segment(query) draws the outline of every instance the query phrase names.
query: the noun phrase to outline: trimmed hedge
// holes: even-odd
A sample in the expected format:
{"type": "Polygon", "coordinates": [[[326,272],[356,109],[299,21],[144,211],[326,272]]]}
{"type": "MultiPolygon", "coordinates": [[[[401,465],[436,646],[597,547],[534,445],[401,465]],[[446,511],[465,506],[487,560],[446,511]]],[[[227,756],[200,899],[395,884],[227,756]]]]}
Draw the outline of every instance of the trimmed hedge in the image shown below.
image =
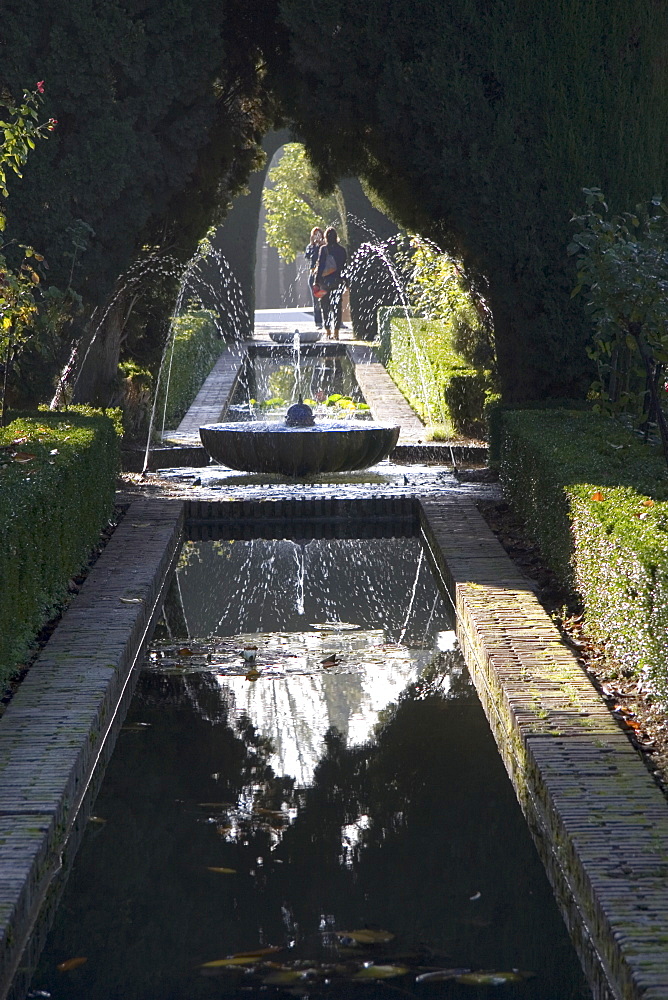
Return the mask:
{"type": "Polygon", "coordinates": [[[444,423],[454,436],[482,437],[486,432],[484,411],[486,401],[491,391],[491,378],[488,372],[472,368],[454,349],[451,344],[452,332],[451,325],[443,321],[410,317],[410,310],[395,306],[378,309],[378,322],[380,341],[380,359],[412,407],[426,424],[444,423]]]}
{"type": "Polygon", "coordinates": [[[500,474],[507,500],[526,522],[528,532],[539,545],[544,557],[565,584],[582,598],[588,630],[604,644],[622,667],[640,675],[649,688],[664,701],[668,701],[668,478],[662,457],[611,418],[585,411],[566,410],[502,412],[500,474]]]}
{"type": "Polygon", "coordinates": [[[112,512],[119,461],[119,414],[114,410],[108,415],[82,408],[65,412],[45,412],[16,419],[0,431],[0,684],[5,684],[27,653],[42,625],[55,613],[66,599],[68,580],[84,566],[112,512]]]}
{"type": "Polygon", "coordinates": [[[168,348],[158,391],[157,424],[172,429],[176,427],[186,413],[226,345],[219,333],[216,325],[217,315],[210,310],[198,309],[181,315],[174,321],[173,350],[168,348]],[[165,393],[167,393],[167,406],[165,410],[165,393]]]}

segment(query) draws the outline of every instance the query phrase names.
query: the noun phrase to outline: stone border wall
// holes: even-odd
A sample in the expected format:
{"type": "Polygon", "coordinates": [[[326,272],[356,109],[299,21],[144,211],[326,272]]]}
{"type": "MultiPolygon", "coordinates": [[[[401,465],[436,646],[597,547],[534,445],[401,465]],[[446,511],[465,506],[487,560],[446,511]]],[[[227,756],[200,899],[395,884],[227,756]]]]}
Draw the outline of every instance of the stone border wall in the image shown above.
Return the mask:
{"type": "Polygon", "coordinates": [[[665,999],[668,995],[668,805],[640,758],[611,715],[534,594],[532,585],[514,566],[474,506],[452,500],[421,500],[422,525],[431,561],[455,605],[457,635],[488,720],[596,1000],[665,999]]]}
{"type": "Polygon", "coordinates": [[[165,581],[181,547],[183,502],[146,500],[133,503],[44,649],[36,659],[0,722],[0,998],[11,990],[21,996],[27,987],[34,957],[39,954],[56,904],[62,874],[71,863],[135,685],[134,665],[140,656],[161,605],[165,581]],[[21,974],[15,979],[20,962],[21,974]]]}

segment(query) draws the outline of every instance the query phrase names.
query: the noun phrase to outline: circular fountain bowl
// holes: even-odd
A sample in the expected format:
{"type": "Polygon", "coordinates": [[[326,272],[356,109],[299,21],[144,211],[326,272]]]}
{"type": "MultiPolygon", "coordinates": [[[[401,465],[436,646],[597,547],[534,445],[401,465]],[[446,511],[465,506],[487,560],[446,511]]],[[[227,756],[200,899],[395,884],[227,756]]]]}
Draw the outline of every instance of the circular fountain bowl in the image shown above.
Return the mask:
{"type": "Polygon", "coordinates": [[[367,468],[387,458],[396,444],[401,429],[397,426],[381,425],[368,422],[327,421],[308,427],[287,427],[282,424],[262,422],[212,424],[200,427],[200,436],[205,449],[216,463],[241,471],[264,473],[277,473],[297,478],[322,473],[351,471],[367,468]]]}
{"type": "MultiPolygon", "coordinates": [[[[292,345],[294,341],[294,332],[278,331],[274,331],[269,334],[272,341],[279,344],[292,345]]],[[[300,343],[313,343],[318,341],[322,334],[322,330],[312,329],[299,331],[299,335],[300,343]]]]}

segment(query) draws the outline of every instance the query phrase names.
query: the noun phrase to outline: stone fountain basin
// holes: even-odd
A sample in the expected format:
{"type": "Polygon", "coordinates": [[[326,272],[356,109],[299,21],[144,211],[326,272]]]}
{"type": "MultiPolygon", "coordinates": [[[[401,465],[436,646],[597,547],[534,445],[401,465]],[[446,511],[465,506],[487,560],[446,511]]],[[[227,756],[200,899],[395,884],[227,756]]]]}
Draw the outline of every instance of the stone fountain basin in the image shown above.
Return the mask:
{"type": "MultiPolygon", "coordinates": [[[[292,345],[294,341],[294,332],[274,331],[269,334],[271,340],[279,344],[288,345],[292,345]]],[[[322,331],[317,329],[299,331],[299,339],[301,343],[314,343],[318,341],[322,335],[322,331]]]]}
{"type": "Polygon", "coordinates": [[[309,427],[287,427],[281,423],[259,422],[211,424],[200,427],[200,436],[204,447],[214,462],[239,471],[281,474],[296,478],[323,473],[351,471],[367,468],[387,458],[397,442],[400,430],[398,426],[376,424],[371,422],[333,421],[321,422],[309,427]]]}

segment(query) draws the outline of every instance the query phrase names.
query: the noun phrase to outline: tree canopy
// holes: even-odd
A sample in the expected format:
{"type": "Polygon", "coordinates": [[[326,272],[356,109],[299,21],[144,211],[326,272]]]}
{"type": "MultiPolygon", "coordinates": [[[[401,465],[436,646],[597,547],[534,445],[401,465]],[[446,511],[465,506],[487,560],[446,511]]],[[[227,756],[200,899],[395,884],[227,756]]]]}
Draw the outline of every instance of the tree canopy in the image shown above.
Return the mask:
{"type": "Polygon", "coordinates": [[[311,229],[316,225],[324,229],[337,221],[338,209],[336,198],[332,195],[322,195],[317,188],[317,177],[307,158],[305,149],[301,144],[291,143],[284,146],[278,162],[270,170],[267,176],[268,185],[263,189],[263,199],[267,212],[265,227],[267,242],[276,249],[284,261],[292,262],[302,253],[310,238],[311,229]]]}
{"type": "MultiPolygon", "coordinates": [[[[83,296],[86,316],[107,306],[127,265],[143,253],[168,253],[185,260],[259,161],[259,141],[267,128],[287,126],[304,145],[317,170],[319,191],[333,191],[339,180],[358,176],[402,226],[430,238],[460,261],[493,312],[500,379],[507,401],[583,395],[592,377],[585,346],[592,329],[579,298],[570,299],[576,271],[566,252],[570,217],[582,210],[584,187],[605,189],[612,211],[620,212],[668,188],[665,123],[668,119],[668,62],[664,57],[667,27],[655,0],[544,0],[528,5],[522,0],[389,0],[370,6],[351,0],[332,0],[317,8],[308,0],[178,0],[52,0],[6,0],[0,42],[0,86],[16,94],[37,79],[47,81],[46,113],[59,119],[53,140],[39,145],[7,207],[12,236],[45,253],[54,285],[72,283],[83,296]],[[72,229],[80,220],[93,231],[88,250],[73,258],[72,229]]],[[[119,309],[113,343],[116,347],[128,310],[119,309]]]]}
{"type": "MultiPolygon", "coordinates": [[[[54,136],[30,158],[21,183],[14,185],[7,209],[9,233],[41,250],[49,266],[49,280],[63,289],[71,283],[83,297],[82,325],[97,308],[96,321],[103,315],[122,275],[137,257],[163,255],[186,261],[209,227],[222,218],[232,199],[262,158],[259,143],[271,120],[271,97],[263,82],[270,46],[262,31],[270,23],[276,33],[274,0],[254,4],[244,0],[107,0],[102,4],[89,0],[54,0],[48,5],[10,0],[3,7],[3,30],[0,39],[0,86],[13,94],[21,92],[26,81],[45,80],[46,112],[59,120],[54,136]],[[91,234],[86,253],[77,253],[71,234],[83,222],[91,234]],[[253,17],[260,7],[265,17],[253,17]]],[[[109,360],[118,355],[117,335],[109,360]]],[[[94,378],[90,381],[89,394],[95,395],[94,378]]]]}
{"type": "Polygon", "coordinates": [[[275,84],[294,130],[307,147],[326,187],[343,175],[356,174],[374,187],[402,225],[431,238],[462,261],[484,290],[494,316],[500,375],[507,400],[582,394],[591,379],[585,345],[590,329],[580,302],[569,298],[576,276],[566,254],[570,217],[581,208],[583,187],[600,186],[616,209],[624,209],[668,186],[665,127],[668,116],[668,64],[663,55],[668,27],[653,0],[589,0],[548,0],[528,5],[520,0],[457,0],[453,2],[394,0],[371,6],[348,0],[333,0],[316,9],[308,0],[281,0],[281,15],[290,32],[290,66],[279,65],[275,84]]]}

